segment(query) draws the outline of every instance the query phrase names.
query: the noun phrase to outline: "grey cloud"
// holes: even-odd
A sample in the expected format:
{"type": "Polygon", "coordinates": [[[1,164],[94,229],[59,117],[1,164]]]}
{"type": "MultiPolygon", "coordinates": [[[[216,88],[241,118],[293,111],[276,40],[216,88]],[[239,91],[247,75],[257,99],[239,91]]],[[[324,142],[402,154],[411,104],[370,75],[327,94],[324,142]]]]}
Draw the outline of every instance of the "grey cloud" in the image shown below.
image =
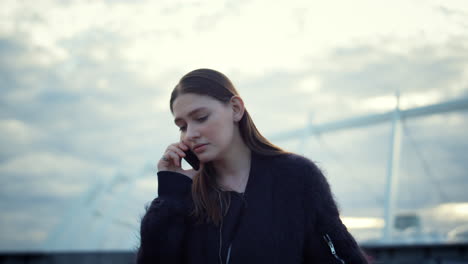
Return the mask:
{"type": "MultiPolygon", "coordinates": [[[[43,130],[47,137],[38,142],[33,143],[30,147],[53,149],[60,151],[85,154],[89,158],[90,154],[95,156],[96,160],[116,162],[116,158],[101,152],[106,150],[99,141],[107,141],[122,142],[121,137],[130,137],[129,130],[144,119],[153,120],[150,100],[160,94],[161,88],[156,84],[142,83],[140,79],[128,72],[124,62],[119,59],[119,47],[112,45],[114,38],[98,31],[85,33],[76,37],[76,43],[70,40],[61,44],[73,55],[71,59],[47,68],[36,66],[29,66],[10,60],[10,64],[1,66],[1,73],[5,76],[4,81],[7,90],[1,100],[3,118],[18,119],[39,130],[43,130]],[[97,46],[109,53],[106,61],[97,61],[87,52],[97,46]],[[107,90],[99,90],[96,83],[101,79],[107,80],[107,90]],[[17,94],[18,90],[24,92],[32,89],[31,98],[24,98],[17,94]],[[30,85],[23,85],[24,80],[36,80],[30,85]],[[141,105],[147,105],[146,112],[134,112],[139,109],[146,110],[141,105]],[[85,146],[93,148],[81,152],[85,146]],[[82,141],[87,138],[87,144],[82,141]],[[108,134],[111,128],[113,133],[108,134]],[[120,123],[115,122],[120,119],[120,123]]],[[[30,48],[27,43],[16,40],[3,40],[2,56],[9,56],[14,57],[27,52],[30,48]]]]}
{"type": "MultiPolygon", "coordinates": [[[[468,39],[456,37],[450,42],[440,46],[430,46],[415,48],[406,55],[395,55],[381,49],[377,46],[360,46],[349,48],[341,48],[330,54],[318,60],[310,60],[305,69],[294,73],[278,71],[266,74],[262,77],[251,80],[244,80],[240,83],[240,87],[247,90],[261,107],[266,110],[264,115],[259,118],[261,123],[264,119],[270,124],[277,124],[277,116],[268,114],[275,110],[278,106],[287,104],[288,108],[275,114],[285,113],[294,118],[299,117],[306,121],[308,113],[313,113],[313,118],[322,121],[344,118],[351,115],[362,114],[356,112],[355,106],[360,100],[385,95],[393,95],[396,90],[400,90],[402,97],[407,93],[418,93],[422,94],[426,92],[443,91],[444,99],[450,99],[467,94],[466,77],[465,69],[468,64],[468,52],[462,43],[468,43],[468,39]],[[310,76],[317,77],[320,82],[320,90],[306,93],[295,90],[302,81],[310,76]]],[[[283,120],[284,129],[275,128],[271,125],[267,125],[271,131],[288,130],[287,120],[283,120]]]]}
{"type": "MultiPolygon", "coordinates": [[[[398,89],[402,92],[411,91],[427,91],[433,89],[439,89],[443,90],[450,86],[454,80],[459,80],[463,75],[464,69],[468,64],[468,49],[461,47],[454,49],[449,45],[440,47],[430,46],[416,48],[410,51],[406,56],[400,55],[396,55],[385,52],[381,52],[378,47],[361,47],[337,50],[330,58],[331,62],[339,65],[356,64],[357,70],[351,71],[343,71],[338,65],[336,71],[324,72],[321,73],[324,79],[324,87],[326,87],[327,91],[338,92],[343,95],[359,98],[384,94],[392,93],[398,89]],[[366,61],[370,54],[373,60],[366,62],[366,61]]],[[[462,39],[463,43],[468,43],[468,39],[462,39]]]]}
{"type": "Polygon", "coordinates": [[[245,0],[235,0],[237,1],[230,0],[226,0],[222,8],[211,14],[201,14],[197,19],[194,24],[194,29],[200,32],[208,31],[216,27],[220,21],[230,16],[241,16],[243,6],[249,2],[245,0]]]}
{"type": "MultiPolygon", "coordinates": [[[[316,62],[311,61],[309,67],[302,71],[293,73],[279,72],[268,74],[261,78],[242,81],[239,86],[248,90],[255,100],[254,111],[258,111],[255,121],[270,131],[286,131],[302,126],[287,120],[297,118],[306,120],[308,111],[323,122],[322,116],[333,116],[332,120],[345,118],[354,115],[350,105],[344,104],[331,105],[321,100],[324,94],[337,98],[338,102],[344,98],[357,102],[363,99],[377,96],[390,95],[398,88],[404,93],[418,93],[423,94],[428,91],[446,91],[444,99],[450,99],[467,94],[468,87],[463,86],[466,79],[464,71],[468,63],[467,53],[461,42],[457,42],[456,47],[451,44],[421,47],[413,50],[406,55],[395,55],[371,46],[361,46],[337,50],[326,58],[327,65],[317,65],[324,60],[316,62]],[[318,77],[322,82],[320,90],[306,95],[294,90],[302,79],[306,79],[310,75],[318,77]],[[255,106],[261,106],[262,112],[255,106]]],[[[403,131],[400,178],[400,189],[398,205],[401,210],[415,210],[436,205],[442,202],[465,202],[468,197],[461,186],[466,181],[464,173],[468,168],[462,158],[467,147],[466,137],[462,131],[468,130],[467,117],[463,112],[443,116],[458,115],[461,123],[453,125],[444,124],[438,117],[406,121],[411,133],[424,156],[425,161],[421,160],[409,139],[410,133],[403,131]],[[423,167],[428,165],[431,174],[423,167]]],[[[372,211],[381,217],[383,213],[384,189],[389,151],[390,137],[390,123],[383,125],[322,135],[319,140],[310,137],[305,154],[318,162],[326,172],[335,193],[342,206],[353,215],[353,211],[372,211]],[[365,195],[356,195],[365,191],[365,195]]],[[[301,138],[291,145],[299,146],[301,138]]],[[[468,41],[456,37],[454,41],[468,41]]],[[[282,142],[278,140],[277,144],[281,146],[282,142]]]]}
{"type": "MultiPolygon", "coordinates": [[[[36,164],[39,160],[29,160],[28,170],[2,171],[0,194],[2,198],[1,206],[8,206],[3,211],[6,218],[0,222],[0,226],[3,236],[0,242],[1,249],[37,249],[44,242],[43,231],[47,236],[64,216],[56,213],[65,211],[62,203],[71,202],[89,188],[96,178],[106,179],[113,170],[132,170],[141,166],[160,149],[154,140],[154,134],[158,133],[157,125],[151,105],[152,101],[162,90],[157,83],[146,83],[127,71],[125,63],[119,60],[119,48],[105,41],[112,38],[95,33],[83,33],[77,44],[72,41],[60,43],[70,52],[71,58],[66,61],[46,66],[26,60],[15,60],[15,58],[26,58],[35,49],[25,39],[12,37],[0,40],[0,80],[3,94],[0,99],[1,119],[16,120],[39,135],[29,138],[12,141],[6,138],[8,131],[0,131],[2,146],[0,167],[5,168],[9,162],[35,152],[53,153],[57,158],[61,155],[72,157],[78,161],[93,163],[94,169],[70,167],[62,169],[61,158],[57,159],[57,169],[52,169],[45,174],[29,173],[36,166],[40,168],[45,164],[36,164]],[[109,53],[106,60],[98,61],[86,51],[97,46],[109,53]],[[108,90],[96,89],[99,78],[106,78],[108,82],[108,90]],[[27,219],[18,220],[12,217],[22,212],[29,212],[27,219]],[[37,221],[35,209],[42,209],[44,221],[37,221]],[[149,122],[154,122],[153,126],[141,126],[149,122]]],[[[137,216],[143,208],[138,201],[133,208],[139,209],[131,215],[137,216]]],[[[133,176],[138,177],[136,171],[133,176]]]]}
{"type": "MultiPolygon", "coordinates": [[[[159,75],[150,83],[142,80],[129,69],[121,55],[123,38],[96,27],[57,44],[69,53],[69,59],[45,66],[40,64],[40,59],[34,55],[37,50],[21,34],[0,39],[0,79],[3,95],[0,99],[0,118],[19,120],[41,135],[28,141],[26,147],[2,137],[2,148],[18,148],[16,152],[1,152],[0,166],[29,152],[44,151],[92,163],[91,169],[79,171],[49,187],[70,194],[59,197],[60,192],[47,194],[47,189],[40,190],[40,181],[50,181],[66,174],[66,170],[57,170],[56,174],[39,176],[31,182],[32,174],[2,174],[2,209],[16,213],[25,209],[33,215],[43,212],[47,215],[20,239],[0,240],[0,248],[17,247],[37,247],[41,241],[26,241],[37,230],[51,231],[61,219],[61,215],[51,216],[57,209],[65,211],[65,202],[72,202],[97,178],[107,179],[122,169],[135,178],[143,174],[155,184],[142,193],[135,189],[128,194],[129,206],[128,215],[136,216],[142,212],[144,203],[155,197],[156,187],[154,173],[141,173],[140,169],[143,165],[151,167],[153,157],[158,157],[168,140],[177,138],[169,112],[157,112],[151,108],[153,100],[165,95],[183,73],[158,69],[159,75]],[[82,191],[67,190],[67,186],[79,185],[82,191]],[[23,196],[15,196],[13,190],[24,192],[23,196]],[[93,173],[93,165],[103,170],[93,173]],[[104,80],[105,87],[99,87],[99,80],[104,80]]],[[[392,94],[397,87],[404,92],[422,92],[429,90],[447,90],[448,96],[468,94],[466,87],[456,93],[448,91],[448,87],[462,81],[467,62],[466,39],[459,38],[446,45],[421,47],[403,55],[390,54],[377,46],[360,46],[339,49],[319,60],[310,60],[303,70],[289,72],[279,69],[259,77],[233,80],[246,100],[255,121],[265,135],[295,128],[305,122],[309,111],[319,120],[329,120],[354,115],[352,106],[347,104],[371,97],[392,94]],[[322,81],[319,91],[306,93],[295,90],[303,80],[314,75],[322,81]],[[336,98],[336,103],[332,105],[325,97],[336,98]]],[[[311,139],[304,152],[323,168],[346,215],[378,216],[382,215],[382,203],[389,144],[389,124],[379,126],[322,135],[320,140],[311,139]]],[[[462,115],[462,125],[451,127],[411,122],[411,128],[421,144],[434,173],[434,182],[439,183],[450,201],[466,201],[468,198],[461,187],[466,183],[462,173],[467,169],[463,159],[466,147],[466,115],[462,115]]],[[[399,205],[406,209],[419,208],[426,205],[424,197],[435,191],[433,182],[424,180],[420,162],[404,136],[403,140],[402,185],[399,205]]],[[[12,217],[1,222],[2,231],[9,229],[20,232],[35,219],[24,219],[17,226],[12,217]]],[[[215,25],[218,19],[228,11],[223,9],[219,14],[200,18],[198,26],[203,30],[215,25]]],[[[122,199],[122,193],[107,193],[103,200],[122,199]]],[[[129,231],[112,225],[111,232],[117,236],[129,231]]],[[[299,142],[289,143],[294,152],[299,142]]]]}
{"type": "MultiPolygon", "coordinates": [[[[466,18],[468,14],[465,12],[464,11],[453,8],[450,8],[446,6],[439,6],[435,9],[439,12],[443,14],[449,18],[466,18]]],[[[467,26],[467,24],[465,24],[463,25],[467,26]]]]}

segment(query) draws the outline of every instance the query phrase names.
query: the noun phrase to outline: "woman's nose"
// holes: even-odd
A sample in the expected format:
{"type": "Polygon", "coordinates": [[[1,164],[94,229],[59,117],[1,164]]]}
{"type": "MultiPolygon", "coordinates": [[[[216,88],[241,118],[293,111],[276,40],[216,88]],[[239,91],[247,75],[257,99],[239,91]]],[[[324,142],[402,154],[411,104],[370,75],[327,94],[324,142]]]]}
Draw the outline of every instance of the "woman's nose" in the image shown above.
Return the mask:
{"type": "Polygon", "coordinates": [[[186,140],[191,141],[200,137],[200,135],[199,130],[192,126],[189,126],[187,129],[187,133],[185,135],[186,140]]]}

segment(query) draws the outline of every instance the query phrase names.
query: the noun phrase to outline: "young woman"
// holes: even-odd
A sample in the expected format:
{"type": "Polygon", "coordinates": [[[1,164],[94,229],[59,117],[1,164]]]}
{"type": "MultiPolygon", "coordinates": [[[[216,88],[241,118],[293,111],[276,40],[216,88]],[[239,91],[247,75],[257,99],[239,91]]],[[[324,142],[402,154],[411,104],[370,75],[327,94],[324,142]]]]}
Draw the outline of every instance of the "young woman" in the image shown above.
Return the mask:
{"type": "Polygon", "coordinates": [[[308,263],[367,263],[363,253],[340,219],[338,210],[325,177],[313,162],[301,156],[286,152],[271,143],[259,133],[231,81],[222,73],[208,69],[197,69],[183,76],[172,92],[170,106],[176,126],[180,128],[180,141],[168,146],[158,163],[158,197],[153,200],[142,220],[140,234],[141,243],[137,253],[137,264],[164,263],[222,263],[279,263],[283,264],[308,263]],[[181,169],[181,160],[190,149],[198,157],[200,164],[198,171],[181,169]]]}

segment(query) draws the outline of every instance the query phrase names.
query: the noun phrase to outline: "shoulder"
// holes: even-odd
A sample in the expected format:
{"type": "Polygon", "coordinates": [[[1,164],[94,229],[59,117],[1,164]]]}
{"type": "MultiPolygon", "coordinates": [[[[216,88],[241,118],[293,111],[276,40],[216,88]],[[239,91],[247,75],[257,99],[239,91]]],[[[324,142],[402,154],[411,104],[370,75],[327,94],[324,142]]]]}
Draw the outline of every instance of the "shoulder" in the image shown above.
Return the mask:
{"type": "Polygon", "coordinates": [[[324,177],[322,171],[316,163],[310,159],[301,155],[293,153],[284,153],[276,156],[264,157],[271,171],[276,172],[282,174],[282,176],[287,175],[288,177],[292,177],[304,183],[304,181],[310,184],[314,181],[322,181],[324,177]]]}
{"type": "Polygon", "coordinates": [[[321,206],[331,210],[337,210],[331,190],[330,186],[324,174],[317,164],[309,158],[295,154],[286,154],[272,158],[275,162],[273,166],[276,170],[286,172],[280,176],[287,176],[285,177],[281,177],[281,181],[286,185],[293,182],[296,190],[302,190],[305,198],[311,206],[321,206]]]}
{"type": "Polygon", "coordinates": [[[280,169],[288,169],[295,172],[311,172],[319,169],[315,162],[308,158],[294,153],[286,153],[275,156],[269,157],[271,166],[280,169]]]}

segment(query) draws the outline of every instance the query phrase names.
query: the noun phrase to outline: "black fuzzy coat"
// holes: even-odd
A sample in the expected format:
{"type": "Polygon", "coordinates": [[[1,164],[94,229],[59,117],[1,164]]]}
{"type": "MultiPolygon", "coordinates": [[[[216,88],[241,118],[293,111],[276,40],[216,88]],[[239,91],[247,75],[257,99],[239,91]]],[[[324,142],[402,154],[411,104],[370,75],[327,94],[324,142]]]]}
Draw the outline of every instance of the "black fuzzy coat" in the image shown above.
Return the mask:
{"type": "MultiPolygon", "coordinates": [[[[252,153],[251,171],[245,192],[247,207],[242,219],[235,239],[232,243],[230,264],[267,263],[289,264],[302,263],[339,263],[354,264],[367,263],[361,250],[340,219],[338,210],[326,179],[318,167],[311,161],[301,156],[293,154],[286,154],[270,157],[252,153]],[[326,242],[328,237],[333,245],[326,242]],[[335,249],[335,256],[331,248],[335,249]]],[[[192,180],[185,175],[161,170],[158,174],[158,189],[159,197],[153,200],[141,222],[140,237],[140,246],[137,253],[137,264],[170,263],[174,264],[197,263],[219,263],[218,252],[220,246],[215,243],[204,243],[211,233],[220,231],[212,225],[194,225],[194,221],[187,215],[190,210],[192,180]]]]}

